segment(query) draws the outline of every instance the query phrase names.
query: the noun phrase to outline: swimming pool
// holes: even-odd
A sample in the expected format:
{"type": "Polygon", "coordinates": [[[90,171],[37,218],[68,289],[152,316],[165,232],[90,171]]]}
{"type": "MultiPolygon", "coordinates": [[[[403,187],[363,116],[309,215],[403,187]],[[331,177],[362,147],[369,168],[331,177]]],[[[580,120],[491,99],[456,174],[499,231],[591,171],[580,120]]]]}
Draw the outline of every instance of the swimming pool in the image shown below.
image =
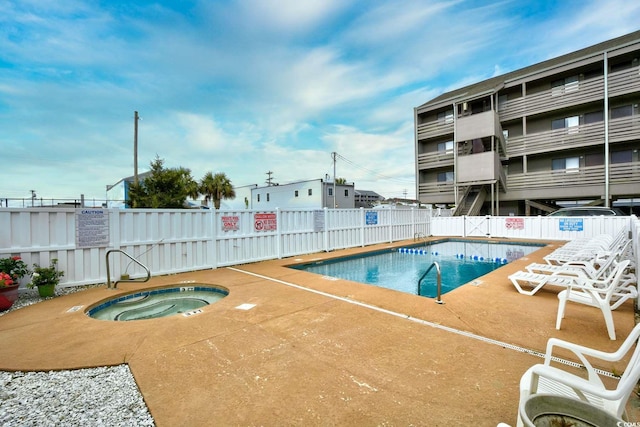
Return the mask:
{"type": "Polygon", "coordinates": [[[228,295],[228,290],[218,287],[202,285],[184,285],[180,286],[143,291],[127,294],[109,300],[87,310],[87,315],[96,319],[122,321],[152,319],[180,314],[188,316],[200,313],[202,307],[216,302],[228,295]]]}
{"type": "Polygon", "coordinates": [[[376,252],[355,257],[350,257],[290,266],[294,268],[334,278],[338,278],[373,285],[427,297],[435,297],[437,276],[434,268],[422,281],[419,290],[417,285],[421,277],[435,260],[439,263],[442,275],[441,282],[443,294],[472,281],[512,261],[539,249],[543,244],[466,241],[450,239],[429,244],[376,252]]]}

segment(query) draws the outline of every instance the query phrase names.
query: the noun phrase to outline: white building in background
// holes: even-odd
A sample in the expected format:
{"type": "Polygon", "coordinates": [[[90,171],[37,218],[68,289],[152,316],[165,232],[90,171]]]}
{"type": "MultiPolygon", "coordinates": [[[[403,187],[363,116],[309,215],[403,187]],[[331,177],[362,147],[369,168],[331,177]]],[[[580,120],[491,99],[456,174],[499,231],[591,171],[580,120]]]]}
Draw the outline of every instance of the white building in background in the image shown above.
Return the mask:
{"type": "Polygon", "coordinates": [[[294,208],[301,209],[342,208],[355,208],[355,191],[353,183],[337,184],[326,182],[321,179],[302,181],[286,184],[257,187],[251,189],[251,201],[250,208],[257,209],[294,208]]]}
{"type": "MultiPolygon", "coordinates": [[[[257,183],[249,185],[238,187],[234,187],[235,195],[235,199],[225,199],[221,200],[220,207],[221,210],[236,210],[247,209],[251,208],[252,191],[258,187],[257,183]]],[[[209,202],[208,206],[213,207],[213,203],[209,202]]]]}

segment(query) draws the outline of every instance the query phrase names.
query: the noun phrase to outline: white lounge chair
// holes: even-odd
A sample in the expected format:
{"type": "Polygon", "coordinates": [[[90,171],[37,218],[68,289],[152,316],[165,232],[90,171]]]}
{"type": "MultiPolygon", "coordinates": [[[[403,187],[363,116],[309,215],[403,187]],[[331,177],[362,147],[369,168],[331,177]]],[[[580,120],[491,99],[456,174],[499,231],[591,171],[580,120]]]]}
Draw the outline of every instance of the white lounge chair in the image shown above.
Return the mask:
{"type": "MultiPolygon", "coordinates": [[[[618,349],[612,353],[607,353],[554,338],[548,340],[545,357],[544,364],[537,364],[528,369],[523,375],[520,382],[520,398],[519,409],[521,409],[529,396],[535,394],[549,394],[566,396],[578,399],[600,408],[620,418],[624,418],[626,404],[640,377],[640,324],[638,324],[618,349]],[[604,385],[597,370],[593,367],[588,358],[593,358],[608,362],[616,362],[621,360],[627,355],[635,344],[635,349],[615,388],[607,389],[604,385]],[[576,375],[551,365],[554,348],[561,348],[571,351],[586,368],[587,378],[576,375]]],[[[523,426],[519,410],[517,426],[523,426]]]]}
{"type": "Polygon", "coordinates": [[[526,266],[526,270],[531,273],[546,274],[569,272],[575,273],[575,275],[583,274],[587,277],[593,279],[599,279],[609,271],[615,259],[614,255],[600,258],[595,258],[591,260],[571,261],[561,265],[552,265],[544,263],[533,263],[526,266]]]}
{"type": "Polygon", "coordinates": [[[571,242],[564,246],[543,257],[546,263],[554,265],[563,264],[570,261],[590,260],[596,257],[601,257],[607,255],[617,254],[619,255],[623,247],[627,247],[630,240],[627,236],[626,228],[622,228],[615,236],[605,235],[599,235],[577,245],[570,245],[571,242]]]}
{"type": "Polygon", "coordinates": [[[562,320],[565,314],[566,304],[568,301],[591,306],[598,308],[602,311],[605,321],[608,333],[611,340],[616,340],[615,327],[613,320],[612,312],[629,299],[638,297],[636,286],[631,285],[628,281],[623,281],[623,276],[629,263],[627,259],[616,264],[611,273],[605,281],[592,280],[580,278],[558,294],[559,304],[556,325],[556,329],[560,329],[562,320]]]}
{"type": "Polygon", "coordinates": [[[577,283],[579,277],[587,278],[584,274],[574,270],[563,270],[550,274],[535,273],[524,271],[519,271],[508,276],[512,283],[519,293],[530,296],[536,293],[546,285],[556,286],[566,288],[573,284],[577,283]]]}

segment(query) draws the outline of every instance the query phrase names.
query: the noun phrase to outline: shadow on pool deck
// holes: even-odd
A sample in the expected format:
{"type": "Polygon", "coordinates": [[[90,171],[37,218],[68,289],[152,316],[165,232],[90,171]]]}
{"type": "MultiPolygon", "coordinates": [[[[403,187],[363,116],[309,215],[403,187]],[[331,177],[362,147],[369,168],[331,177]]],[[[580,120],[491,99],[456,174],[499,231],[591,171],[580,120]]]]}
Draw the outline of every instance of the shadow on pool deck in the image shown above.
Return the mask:
{"type": "MultiPolygon", "coordinates": [[[[618,341],[609,341],[600,310],[570,305],[561,331],[555,330],[558,288],[544,289],[534,296],[519,295],[506,277],[554,249],[553,244],[483,277],[479,286],[466,285],[443,296],[444,305],[435,304],[434,300],[342,280],[332,280],[284,266],[294,263],[408,244],[400,243],[374,246],[155,278],[145,284],[118,284],[118,290],[97,288],[50,300],[0,316],[0,370],[47,370],[80,368],[128,363],[158,426],[195,425],[467,425],[494,426],[501,421],[515,425],[521,374],[541,358],[516,350],[512,346],[544,352],[548,337],[557,337],[607,351],[615,350],[634,326],[633,303],[628,303],[614,313],[618,341]],[[221,285],[229,289],[230,295],[195,315],[129,322],[98,321],[83,314],[91,304],[137,289],[174,284],[184,281],[221,285]],[[245,302],[256,306],[246,311],[236,308],[245,302]],[[438,326],[464,331],[464,335],[438,326]]],[[[638,421],[635,396],[630,403],[630,421],[638,421]]],[[[599,366],[619,373],[623,366],[599,366]]]]}

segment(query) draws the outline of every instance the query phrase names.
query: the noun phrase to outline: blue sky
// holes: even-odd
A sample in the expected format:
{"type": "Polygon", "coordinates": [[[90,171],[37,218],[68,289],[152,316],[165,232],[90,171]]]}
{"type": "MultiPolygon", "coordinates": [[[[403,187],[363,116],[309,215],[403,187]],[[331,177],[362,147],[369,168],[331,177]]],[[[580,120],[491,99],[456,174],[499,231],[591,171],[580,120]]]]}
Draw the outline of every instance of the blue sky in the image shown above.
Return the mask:
{"type": "Polygon", "coordinates": [[[322,178],[333,173],[331,151],[340,154],[335,173],[361,189],[374,190],[386,197],[415,197],[413,108],[449,90],[501,74],[640,29],[640,2],[628,0],[539,1],[303,0],[208,1],[165,0],[147,1],[7,0],[0,2],[0,141],[1,147],[0,198],[29,198],[33,189],[42,198],[105,198],[105,187],[133,174],[133,111],[140,111],[138,161],[141,173],[158,154],[168,167],[188,167],[197,181],[208,171],[226,173],[234,185],[264,184],[269,170],[275,183],[322,178]]]}

